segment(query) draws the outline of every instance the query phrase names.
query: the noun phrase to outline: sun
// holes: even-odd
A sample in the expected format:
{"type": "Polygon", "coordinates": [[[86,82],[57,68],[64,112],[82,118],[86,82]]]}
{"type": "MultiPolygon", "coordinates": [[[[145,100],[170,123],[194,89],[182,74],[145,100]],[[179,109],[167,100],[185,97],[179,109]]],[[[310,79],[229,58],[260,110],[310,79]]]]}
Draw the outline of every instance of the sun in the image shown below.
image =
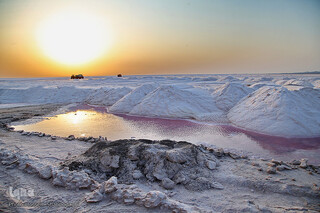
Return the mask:
{"type": "Polygon", "coordinates": [[[93,14],[82,11],[62,11],[51,16],[41,22],[36,32],[36,36],[39,47],[40,47],[45,55],[60,63],[68,65],[81,65],[90,62],[99,57],[110,48],[112,41],[110,32],[104,20],[93,14]]]}

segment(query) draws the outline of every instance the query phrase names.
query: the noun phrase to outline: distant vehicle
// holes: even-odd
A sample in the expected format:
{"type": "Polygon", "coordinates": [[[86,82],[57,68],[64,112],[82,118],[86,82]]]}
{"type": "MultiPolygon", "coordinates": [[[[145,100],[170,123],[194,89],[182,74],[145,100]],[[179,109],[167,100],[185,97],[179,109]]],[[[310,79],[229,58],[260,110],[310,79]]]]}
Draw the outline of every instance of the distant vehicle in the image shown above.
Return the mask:
{"type": "Polygon", "coordinates": [[[122,74],[118,74],[117,77],[122,77],[122,74]]]}
{"type": "Polygon", "coordinates": [[[72,74],[71,79],[84,79],[84,76],[81,74],[77,74],[79,75],[73,75],[72,74]]]}

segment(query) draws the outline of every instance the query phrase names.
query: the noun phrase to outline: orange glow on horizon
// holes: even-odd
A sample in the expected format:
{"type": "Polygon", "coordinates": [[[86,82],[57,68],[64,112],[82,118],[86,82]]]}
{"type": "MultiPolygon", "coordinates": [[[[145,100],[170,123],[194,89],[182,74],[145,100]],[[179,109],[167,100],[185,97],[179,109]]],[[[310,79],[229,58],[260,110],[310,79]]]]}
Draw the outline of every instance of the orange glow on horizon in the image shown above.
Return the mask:
{"type": "Polygon", "coordinates": [[[126,2],[122,1],[79,0],[45,0],[31,0],[27,1],[12,0],[0,2],[0,78],[9,77],[62,77],[80,73],[86,76],[103,76],[120,74],[127,75],[160,74],[172,74],[257,73],[296,72],[319,70],[320,64],[319,20],[319,3],[282,1],[271,1],[259,2],[251,0],[242,0],[247,3],[238,4],[234,2],[228,3],[221,1],[172,1],[168,0],[158,1],[143,0],[126,2]]]}

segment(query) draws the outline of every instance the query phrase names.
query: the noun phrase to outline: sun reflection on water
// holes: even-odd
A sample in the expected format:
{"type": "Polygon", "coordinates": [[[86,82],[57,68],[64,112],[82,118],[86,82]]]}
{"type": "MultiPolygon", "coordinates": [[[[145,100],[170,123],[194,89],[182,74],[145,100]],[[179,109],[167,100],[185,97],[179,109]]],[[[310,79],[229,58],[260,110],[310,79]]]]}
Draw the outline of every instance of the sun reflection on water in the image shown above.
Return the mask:
{"type": "Polygon", "coordinates": [[[80,124],[85,121],[90,118],[89,117],[94,115],[93,113],[89,111],[79,110],[75,112],[72,112],[64,114],[57,116],[59,117],[66,120],[66,122],[69,122],[73,124],[80,124]]]}

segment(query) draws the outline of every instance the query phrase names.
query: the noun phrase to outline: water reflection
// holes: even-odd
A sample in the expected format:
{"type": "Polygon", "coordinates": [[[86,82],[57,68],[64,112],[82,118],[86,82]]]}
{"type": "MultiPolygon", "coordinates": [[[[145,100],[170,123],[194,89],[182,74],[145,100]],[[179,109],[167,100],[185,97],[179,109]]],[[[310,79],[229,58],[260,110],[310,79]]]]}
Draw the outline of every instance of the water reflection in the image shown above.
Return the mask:
{"type": "Polygon", "coordinates": [[[136,138],[142,138],[158,140],[167,139],[188,141],[194,143],[203,143],[212,144],[224,148],[242,150],[264,156],[285,160],[295,158],[300,158],[307,157],[313,162],[320,162],[319,156],[320,152],[320,138],[302,139],[290,139],[263,135],[252,132],[239,129],[232,126],[224,125],[213,125],[193,122],[186,120],[178,120],[140,117],[117,114],[115,115],[106,113],[103,108],[97,110],[85,105],[79,109],[68,113],[55,116],[34,124],[15,126],[16,130],[34,131],[38,131],[61,136],[67,136],[73,133],[76,137],[83,136],[106,136],[109,140],[136,138]]]}
{"type": "Polygon", "coordinates": [[[73,124],[79,124],[85,122],[86,119],[87,121],[88,116],[86,115],[88,115],[86,111],[79,111],[81,110],[78,111],[74,113],[72,112],[61,115],[60,115],[62,120],[63,119],[67,122],[71,122],[73,124]]]}

